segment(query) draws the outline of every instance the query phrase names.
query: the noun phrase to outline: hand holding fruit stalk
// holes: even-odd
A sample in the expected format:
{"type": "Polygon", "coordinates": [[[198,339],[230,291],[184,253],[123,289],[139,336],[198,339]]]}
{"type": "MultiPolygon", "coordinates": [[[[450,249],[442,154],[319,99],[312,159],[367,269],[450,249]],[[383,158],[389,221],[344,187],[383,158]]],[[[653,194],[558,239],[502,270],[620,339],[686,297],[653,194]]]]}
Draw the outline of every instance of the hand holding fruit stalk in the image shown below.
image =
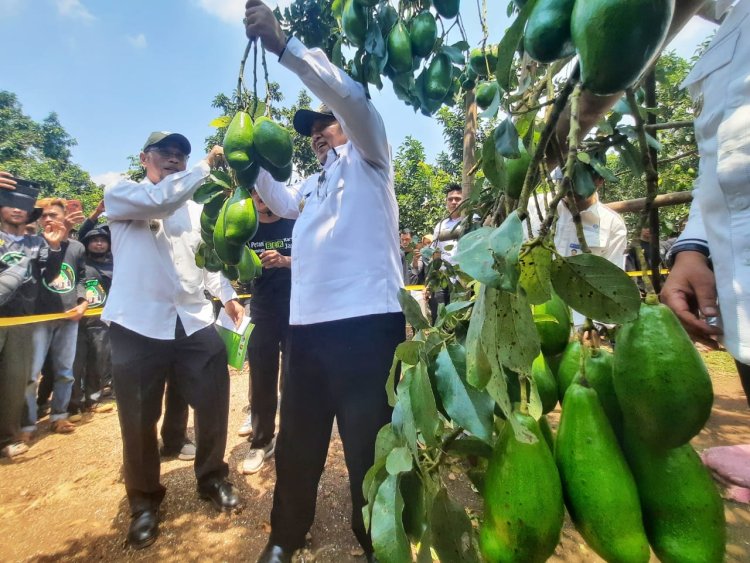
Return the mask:
{"type": "Polygon", "coordinates": [[[245,18],[243,20],[248,38],[252,40],[259,37],[264,48],[269,51],[277,55],[280,55],[286,44],[287,39],[271,9],[261,0],[248,0],[246,3],[245,18]]]}

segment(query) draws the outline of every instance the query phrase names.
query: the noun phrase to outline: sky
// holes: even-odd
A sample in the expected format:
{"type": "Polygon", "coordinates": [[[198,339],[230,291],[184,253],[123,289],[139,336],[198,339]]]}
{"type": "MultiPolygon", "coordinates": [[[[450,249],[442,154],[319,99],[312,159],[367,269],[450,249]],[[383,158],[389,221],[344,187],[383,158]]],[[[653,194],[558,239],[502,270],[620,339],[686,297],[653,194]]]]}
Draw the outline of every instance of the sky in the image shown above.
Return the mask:
{"type": "MultiPolygon", "coordinates": [[[[230,94],[236,85],[239,64],[246,42],[241,21],[244,11],[244,0],[128,0],[120,3],[109,0],[0,0],[0,89],[15,93],[25,113],[37,121],[56,111],[64,128],[79,143],[72,150],[74,161],[88,171],[97,183],[107,184],[128,168],[128,155],[137,154],[151,130],[177,131],[187,136],[194,146],[192,162],[200,158],[204,139],[213,132],[209,124],[220,113],[210,105],[214,96],[221,92],[230,94]]],[[[387,79],[381,92],[372,87],[373,102],[382,114],[394,152],[409,134],[424,144],[428,161],[433,162],[444,146],[441,127],[436,120],[422,116],[396,98],[387,79]]],[[[699,43],[716,27],[695,17],[670,45],[682,56],[690,57],[699,43]]],[[[282,105],[292,105],[303,86],[299,79],[270,57],[268,61],[270,80],[278,82],[285,97],[282,105]]],[[[487,0],[489,36],[491,42],[498,42],[509,23],[506,13],[507,0],[487,0]]],[[[482,40],[478,12],[472,0],[465,0],[462,12],[470,43],[482,40]]],[[[251,65],[247,65],[246,80],[251,80],[251,65]]],[[[459,35],[450,35],[449,42],[461,40],[459,35]]]]}

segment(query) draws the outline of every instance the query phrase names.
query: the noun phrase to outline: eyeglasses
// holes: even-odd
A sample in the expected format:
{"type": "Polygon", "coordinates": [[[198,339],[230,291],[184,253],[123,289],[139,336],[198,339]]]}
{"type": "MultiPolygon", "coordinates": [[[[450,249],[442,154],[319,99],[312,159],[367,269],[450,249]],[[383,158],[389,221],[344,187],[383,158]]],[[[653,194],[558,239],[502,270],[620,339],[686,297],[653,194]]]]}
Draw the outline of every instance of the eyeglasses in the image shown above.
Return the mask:
{"type": "Polygon", "coordinates": [[[152,152],[156,152],[161,158],[168,159],[174,159],[181,162],[186,162],[189,156],[180,151],[174,151],[162,148],[154,147],[146,150],[147,153],[152,152]]]}

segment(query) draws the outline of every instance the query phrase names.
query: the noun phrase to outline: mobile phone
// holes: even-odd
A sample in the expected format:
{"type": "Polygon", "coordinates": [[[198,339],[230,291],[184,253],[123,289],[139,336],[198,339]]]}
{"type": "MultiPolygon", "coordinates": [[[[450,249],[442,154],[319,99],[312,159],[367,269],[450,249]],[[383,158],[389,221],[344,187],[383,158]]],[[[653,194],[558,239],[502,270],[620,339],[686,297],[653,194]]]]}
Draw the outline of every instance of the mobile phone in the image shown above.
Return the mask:
{"type": "Polygon", "coordinates": [[[76,199],[70,199],[72,200],[67,200],[66,205],[66,214],[71,214],[75,212],[82,212],[83,209],[81,201],[76,199]]]}

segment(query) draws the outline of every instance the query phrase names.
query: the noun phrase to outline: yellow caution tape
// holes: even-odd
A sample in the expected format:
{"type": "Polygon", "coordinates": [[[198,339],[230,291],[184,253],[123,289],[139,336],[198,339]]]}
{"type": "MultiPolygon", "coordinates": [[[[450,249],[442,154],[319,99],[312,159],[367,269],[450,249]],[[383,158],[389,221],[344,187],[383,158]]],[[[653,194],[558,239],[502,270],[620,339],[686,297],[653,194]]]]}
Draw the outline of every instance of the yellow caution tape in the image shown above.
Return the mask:
{"type": "MultiPolygon", "coordinates": [[[[652,271],[651,270],[648,270],[644,271],[632,271],[626,272],[629,276],[633,277],[637,277],[645,275],[652,275],[652,271]]],[[[659,274],[663,274],[664,275],[669,274],[670,270],[666,269],[661,269],[660,271],[659,269],[659,274]]]]}

